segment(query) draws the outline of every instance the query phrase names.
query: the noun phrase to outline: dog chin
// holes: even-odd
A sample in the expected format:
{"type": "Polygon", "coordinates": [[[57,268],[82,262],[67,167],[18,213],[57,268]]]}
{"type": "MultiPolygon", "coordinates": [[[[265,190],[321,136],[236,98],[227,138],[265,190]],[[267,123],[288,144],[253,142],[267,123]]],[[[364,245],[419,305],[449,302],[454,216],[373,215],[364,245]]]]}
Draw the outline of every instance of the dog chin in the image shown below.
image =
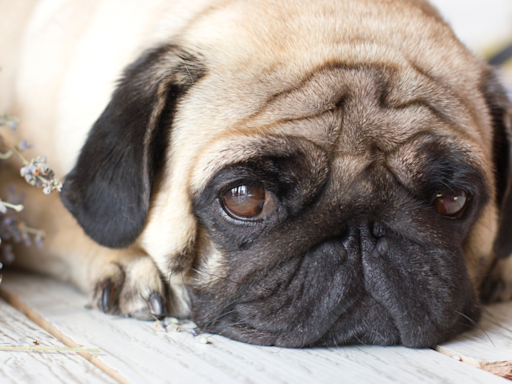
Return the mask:
{"type": "MultiPolygon", "coordinates": [[[[308,334],[300,327],[276,334],[269,331],[263,331],[252,327],[236,320],[236,316],[228,321],[224,321],[215,326],[212,331],[236,340],[258,345],[275,346],[286,348],[321,347],[331,347],[349,345],[377,345],[386,346],[401,345],[411,348],[428,348],[451,339],[456,336],[471,329],[480,317],[480,310],[476,307],[464,311],[467,315],[462,313],[453,317],[451,326],[446,329],[437,329],[435,324],[430,325],[426,324],[423,328],[406,327],[400,330],[394,320],[385,308],[370,296],[366,296],[343,314],[323,333],[318,330],[313,330],[308,334]],[[429,328],[436,328],[435,332],[431,333],[429,328]]],[[[322,328],[321,324],[317,325],[322,328]]]]}

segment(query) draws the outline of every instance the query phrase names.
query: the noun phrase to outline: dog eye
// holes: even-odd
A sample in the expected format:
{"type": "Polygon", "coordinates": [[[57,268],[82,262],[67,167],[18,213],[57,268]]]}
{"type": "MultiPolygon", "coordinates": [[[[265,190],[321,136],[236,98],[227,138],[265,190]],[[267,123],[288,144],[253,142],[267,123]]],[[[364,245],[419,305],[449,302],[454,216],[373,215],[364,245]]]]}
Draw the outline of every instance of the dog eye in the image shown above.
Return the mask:
{"type": "Polygon", "coordinates": [[[272,200],[267,192],[261,186],[253,185],[240,185],[226,192],[223,197],[223,204],[226,211],[233,217],[241,219],[251,219],[266,215],[273,211],[273,205],[272,200]]]}
{"type": "Polygon", "coordinates": [[[455,217],[465,206],[468,199],[467,193],[460,189],[455,189],[453,190],[438,192],[436,196],[434,201],[434,205],[437,211],[441,214],[448,217],[455,217]]]}

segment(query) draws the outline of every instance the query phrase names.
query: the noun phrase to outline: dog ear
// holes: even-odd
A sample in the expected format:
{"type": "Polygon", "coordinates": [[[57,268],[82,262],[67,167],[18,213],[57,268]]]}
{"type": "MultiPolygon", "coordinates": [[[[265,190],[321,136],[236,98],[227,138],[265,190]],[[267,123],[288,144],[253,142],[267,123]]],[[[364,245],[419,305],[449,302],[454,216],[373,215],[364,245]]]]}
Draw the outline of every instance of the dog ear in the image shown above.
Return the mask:
{"type": "Polygon", "coordinates": [[[93,126],[73,170],[67,175],[61,195],[64,205],[74,216],[87,234],[99,244],[114,248],[123,248],[133,243],[144,228],[149,208],[152,183],[155,174],[163,164],[169,141],[174,110],[180,97],[204,72],[196,57],[181,50],[175,46],[163,46],[145,52],[139,59],[127,68],[107,107],[93,126]]]}
{"type": "Polygon", "coordinates": [[[511,154],[512,136],[512,106],[502,85],[500,84],[496,75],[492,70],[489,70],[485,80],[483,92],[490,112],[493,126],[493,159],[495,171],[496,189],[496,202],[499,213],[499,217],[498,232],[494,242],[494,253],[497,258],[505,258],[512,254],[512,158],[511,154]]]}

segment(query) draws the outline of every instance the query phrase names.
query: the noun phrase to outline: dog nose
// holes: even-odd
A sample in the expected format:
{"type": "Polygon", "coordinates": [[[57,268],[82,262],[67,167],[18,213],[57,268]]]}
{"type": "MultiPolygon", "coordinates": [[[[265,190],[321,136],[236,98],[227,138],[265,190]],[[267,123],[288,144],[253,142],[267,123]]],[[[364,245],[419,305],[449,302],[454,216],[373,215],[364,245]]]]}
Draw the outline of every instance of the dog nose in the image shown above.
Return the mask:
{"type": "Polygon", "coordinates": [[[384,238],[387,234],[387,229],[385,225],[379,222],[371,221],[367,221],[362,223],[354,223],[348,226],[344,236],[343,242],[346,249],[356,253],[374,250],[376,245],[381,243],[380,239],[384,238]]]}
{"type": "Polygon", "coordinates": [[[387,232],[386,228],[382,223],[378,222],[374,222],[372,225],[372,233],[375,238],[380,238],[385,237],[387,232]]]}

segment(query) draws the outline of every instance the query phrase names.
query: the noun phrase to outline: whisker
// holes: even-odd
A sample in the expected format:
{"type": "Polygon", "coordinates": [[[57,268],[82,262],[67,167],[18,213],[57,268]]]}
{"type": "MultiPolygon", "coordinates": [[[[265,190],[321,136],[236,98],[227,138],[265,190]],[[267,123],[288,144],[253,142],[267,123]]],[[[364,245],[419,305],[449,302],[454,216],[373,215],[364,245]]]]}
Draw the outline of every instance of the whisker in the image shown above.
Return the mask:
{"type": "Polygon", "coordinates": [[[240,324],[244,324],[244,321],[240,321],[233,323],[229,324],[225,327],[223,329],[221,332],[217,333],[218,335],[222,335],[224,331],[230,327],[240,324]]]}
{"type": "MultiPolygon", "coordinates": [[[[221,317],[227,314],[227,313],[225,314],[218,316],[215,317],[204,326],[205,329],[207,329],[215,322],[221,317]]],[[[225,305],[222,308],[219,312],[226,310],[227,308],[236,303],[241,299],[238,298],[225,305]]],[[[230,313],[236,310],[234,309],[232,311],[228,312],[229,314],[230,313]]]]}
{"type": "Polygon", "coordinates": [[[479,328],[487,337],[490,341],[494,347],[496,347],[494,343],[485,330],[476,322],[472,319],[466,315],[458,311],[454,310],[453,311],[466,319],[479,328]]]}
{"type": "Polygon", "coordinates": [[[212,324],[216,322],[221,318],[227,315],[236,311],[236,309],[233,309],[233,310],[226,312],[218,316],[217,316],[209,322],[208,323],[204,328],[206,329],[210,329],[209,328],[212,324]]]}
{"type": "Polygon", "coordinates": [[[482,306],[482,308],[489,317],[486,317],[485,320],[491,322],[492,324],[497,326],[501,328],[509,331],[512,332],[512,329],[503,325],[504,324],[500,323],[498,319],[490,312],[486,308],[482,306]]]}
{"type": "MultiPolygon", "coordinates": [[[[372,334],[375,334],[380,340],[385,341],[386,341],[386,339],[384,335],[379,332],[375,330],[371,330],[372,334]]],[[[374,342],[377,341],[374,337],[374,342]]]]}
{"type": "Polygon", "coordinates": [[[493,325],[499,325],[497,326],[503,327],[498,321],[492,313],[487,310],[488,309],[484,307],[486,306],[481,306],[481,308],[490,318],[491,319],[487,318],[485,319],[489,321],[492,320],[493,325]]]}
{"type": "Polygon", "coordinates": [[[505,326],[501,323],[499,321],[488,309],[477,300],[470,300],[473,302],[479,305],[482,310],[489,317],[485,317],[485,320],[490,322],[492,324],[498,326],[511,332],[512,332],[512,329],[505,326]]]}
{"type": "Polygon", "coordinates": [[[218,320],[223,317],[227,315],[236,311],[236,309],[233,309],[233,310],[226,312],[220,315],[215,319],[218,320]]]}
{"type": "Polygon", "coordinates": [[[367,347],[370,345],[368,345],[358,338],[357,335],[354,335],[355,339],[362,345],[367,347]]]}

